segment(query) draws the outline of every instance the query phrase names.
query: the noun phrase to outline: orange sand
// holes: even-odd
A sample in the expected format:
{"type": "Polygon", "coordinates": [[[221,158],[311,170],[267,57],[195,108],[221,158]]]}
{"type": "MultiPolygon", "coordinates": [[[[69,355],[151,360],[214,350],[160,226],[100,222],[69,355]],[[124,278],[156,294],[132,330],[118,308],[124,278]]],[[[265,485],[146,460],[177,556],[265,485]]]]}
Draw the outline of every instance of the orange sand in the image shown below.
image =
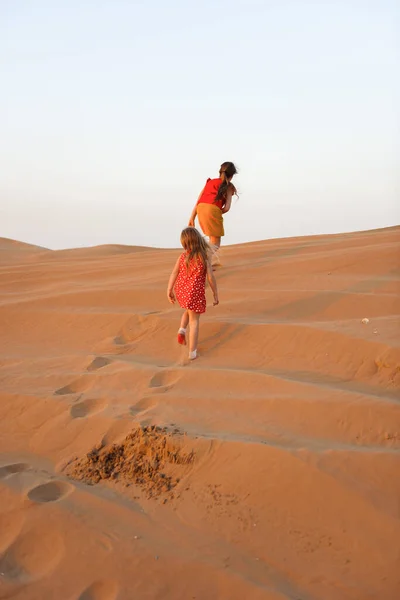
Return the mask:
{"type": "Polygon", "coordinates": [[[179,310],[167,303],[166,284],[178,251],[111,246],[57,252],[0,239],[0,599],[29,600],[394,600],[400,599],[400,242],[400,227],[370,232],[262,242],[224,248],[222,253],[223,267],[217,273],[221,303],[202,318],[198,361],[187,365],[185,352],[175,341],[179,310]]]}

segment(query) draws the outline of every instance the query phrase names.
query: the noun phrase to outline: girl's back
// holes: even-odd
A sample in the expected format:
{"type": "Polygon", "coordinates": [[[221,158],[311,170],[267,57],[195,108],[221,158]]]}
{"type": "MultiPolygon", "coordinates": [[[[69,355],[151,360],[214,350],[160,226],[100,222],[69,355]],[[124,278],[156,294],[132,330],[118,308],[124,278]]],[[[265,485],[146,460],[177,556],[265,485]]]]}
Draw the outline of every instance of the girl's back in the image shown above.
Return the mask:
{"type": "Polygon", "coordinates": [[[210,247],[198,231],[193,227],[187,227],[181,233],[181,244],[185,251],[177,259],[169,280],[167,294],[169,302],[173,304],[178,300],[180,306],[184,309],[177,338],[179,344],[186,345],[186,330],[189,324],[189,360],[197,359],[197,349],[200,315],[206,311],[205,280],[207,278],[214,295],[214,306],[219,303],[216,281],[210,263],[210,247]]]}
{"type": "Polygon", "coordinates": [[[205,283],[207,272],[207,268],[201,258],[193,258],[187,266],[187,252],[181,254],[179,261],[179,271],[175,286],[175,290],[177,298],[181,306],[187,309],[200,313],[204,313],[206,309],[205,283]]]}

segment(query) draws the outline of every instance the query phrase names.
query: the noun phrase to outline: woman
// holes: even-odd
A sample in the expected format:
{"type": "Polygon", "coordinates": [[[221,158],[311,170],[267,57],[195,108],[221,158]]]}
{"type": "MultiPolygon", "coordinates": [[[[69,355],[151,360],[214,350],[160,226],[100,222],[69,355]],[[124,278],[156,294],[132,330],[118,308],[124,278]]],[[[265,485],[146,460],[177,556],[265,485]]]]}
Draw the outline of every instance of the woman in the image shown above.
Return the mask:
{"type": "Polygon", "coordinates": [[[204,234],[209,237],[210,244],[214,251],[212,263],[214,266],[220,264],[217,252],[221,244],[221,237],[224,236],[223,215],[227,213],[231,209],[232,195],[237,194],[235,186],[231,182],[232,178],[238,172],[233,162],[224,162],[221,166],[219,172],[219,178],[215,179],[208,179],[205,186],[200,194],[189,221],[189,227],[194,227],[196,216],[198,217],[200,226],[204,234]]]}

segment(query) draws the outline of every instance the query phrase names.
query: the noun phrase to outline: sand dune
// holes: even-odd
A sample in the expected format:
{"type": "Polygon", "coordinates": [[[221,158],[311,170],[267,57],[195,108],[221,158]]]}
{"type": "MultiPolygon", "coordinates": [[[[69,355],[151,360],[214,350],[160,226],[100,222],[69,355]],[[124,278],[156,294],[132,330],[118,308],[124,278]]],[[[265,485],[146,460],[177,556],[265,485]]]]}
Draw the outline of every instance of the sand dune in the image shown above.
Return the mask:
{"type": "Polygon", "coordinates": [[[0,237],[0,265],[9,265],[12,263],[20,263],[29,262],[45,254],[50,255],[51,251],[46,248],[14,240],[8,238],[0,237]]]}
{"type": "Polygon", "coordinates": [[[217,272],[221,305],[208,311],[201,324],[200,359],[191,365],[175,342],[179,311],[166,302],[166,283],[178,251],[116,246],[54,251],[1,239],[0,251],[0,597],[21,600],[397,600],[400,596],[400,227],[370,232],[268,241],[224,248],[222,268],[217,272]]]}

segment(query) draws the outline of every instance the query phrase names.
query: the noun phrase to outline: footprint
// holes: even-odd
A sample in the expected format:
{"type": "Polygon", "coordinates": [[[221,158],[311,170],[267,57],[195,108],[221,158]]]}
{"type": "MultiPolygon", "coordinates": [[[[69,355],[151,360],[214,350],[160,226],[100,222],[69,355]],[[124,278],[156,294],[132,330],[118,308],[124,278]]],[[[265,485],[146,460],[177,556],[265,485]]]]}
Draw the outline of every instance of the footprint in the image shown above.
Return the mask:
{"type": "Polygon", "coordinates": [[[154,399],[145,397],[138,401],[136,404],[129,407],[129,412],[131,416],[137,416],[137,415],[146,411],[149,410],[154,407],[158,404],[154,399]]]}
{"type": "Polygon", "coordinates": [[[70,384],[59,389],[54,392],[55,395],[65,395],[74,394],[86,391],[90,387],[93,382],[92,377],[87,376],[83,376],[70,384]]]}
{"type": "Polygon", "coordinates": [[[104,357],[99,356],[94,359],[87,368],[87,371],[94,371],[102,368],[108,365],[112,362],[111,359],[104,357]]]}
{"type": "Polygon", "coordinates": [[[123,335],[119,335],[114,338],[114,342],[116,346],[117,345],[122,346],[127,344],[128,342],[125,336],[123,335]]]}
{"type": "Polygon", "coordinates": [[[96,399],[88,399],[77,403],[71,406],[70,410],[70,414],[73,419],[80,418],[84,418],[95,414],[102,411],[106,406],[106,402],[102,400],[96,399]]]}
{"type": "Polygon", "coordinates": [[[25,463],[13,463],[15,464],[11,464],[0,467],[0,479],[4,479],[9,476],[15,474],[21,473],[30,469],[30,465],[29,465],[25,463]]]}
{"type": "Polygon", "coordinates": [[[56,567],[64,553],[64,545],[63,540],[60,534],[49,526],[46,530],[46,524],[40,523],[23,535],[19,536],[3,555],[0,560],[0,573],[2,573],[2,577],[10,582],[23,584],[40,579],[51,571],[56,567]]]}
{"type": "Polygon", "coordinates": [[[132,431],[132,424],[131,420],[126,420],[122,420],[114,421],[107,431],[103,436],[100,443],[101,447],[104,447],[115,443],[119,443],[123,439],[132,431]]]}
{"type": "Polygon", "coordinates": [[[118,585],[115,581],[109,580],[101,580],[96,582],[95,582],[82,592],[78,600],[116,600],[118,592],[118,585]]]}
{"type": "Polygon", "coordinates": [[[33,488],[29,491],[27,495],[29,499],[37,503],[42,503],[55,502],[63,498],[71,493],[75,489],[72,485],[65,482],[59,481],[51,481],[33,488]]]}
{"type": "Polygon", "coordinates": [[[163,370],[155,374],[151,379],[149,383],[149,388],[153,389],[153,391],[161,392],[162,393],[167,391],[173,387],[180,379],[180,374],[174,371],[167,370],[163,370]]]}
{"type": "Polygon", "coordinates": [[[157,322],[153,316],[158,313],[154,312],[155,313],[148,313],[145,315],[138,315],[132,316],[122,328],[121,333],[114,338],[114,345],[122,346],[138,342],[147,336],[151,335],[155,330],[157,326],[157,322]]]}
{"type": "Polygon", "coordinates": [[[103,549],[110,553],[113,552],[114,548],[113,543],[112,544],[113,539],[110,534],[102,532],[99,532],[96,541],[99,546],[103,549]]]}
{"type": "Polygon", "coordinates": [[[9,512],[0,514],[0,553],[3,553],[15,540],[20,533],[24,522],[24,517],[22,512],[9,512]]]}

